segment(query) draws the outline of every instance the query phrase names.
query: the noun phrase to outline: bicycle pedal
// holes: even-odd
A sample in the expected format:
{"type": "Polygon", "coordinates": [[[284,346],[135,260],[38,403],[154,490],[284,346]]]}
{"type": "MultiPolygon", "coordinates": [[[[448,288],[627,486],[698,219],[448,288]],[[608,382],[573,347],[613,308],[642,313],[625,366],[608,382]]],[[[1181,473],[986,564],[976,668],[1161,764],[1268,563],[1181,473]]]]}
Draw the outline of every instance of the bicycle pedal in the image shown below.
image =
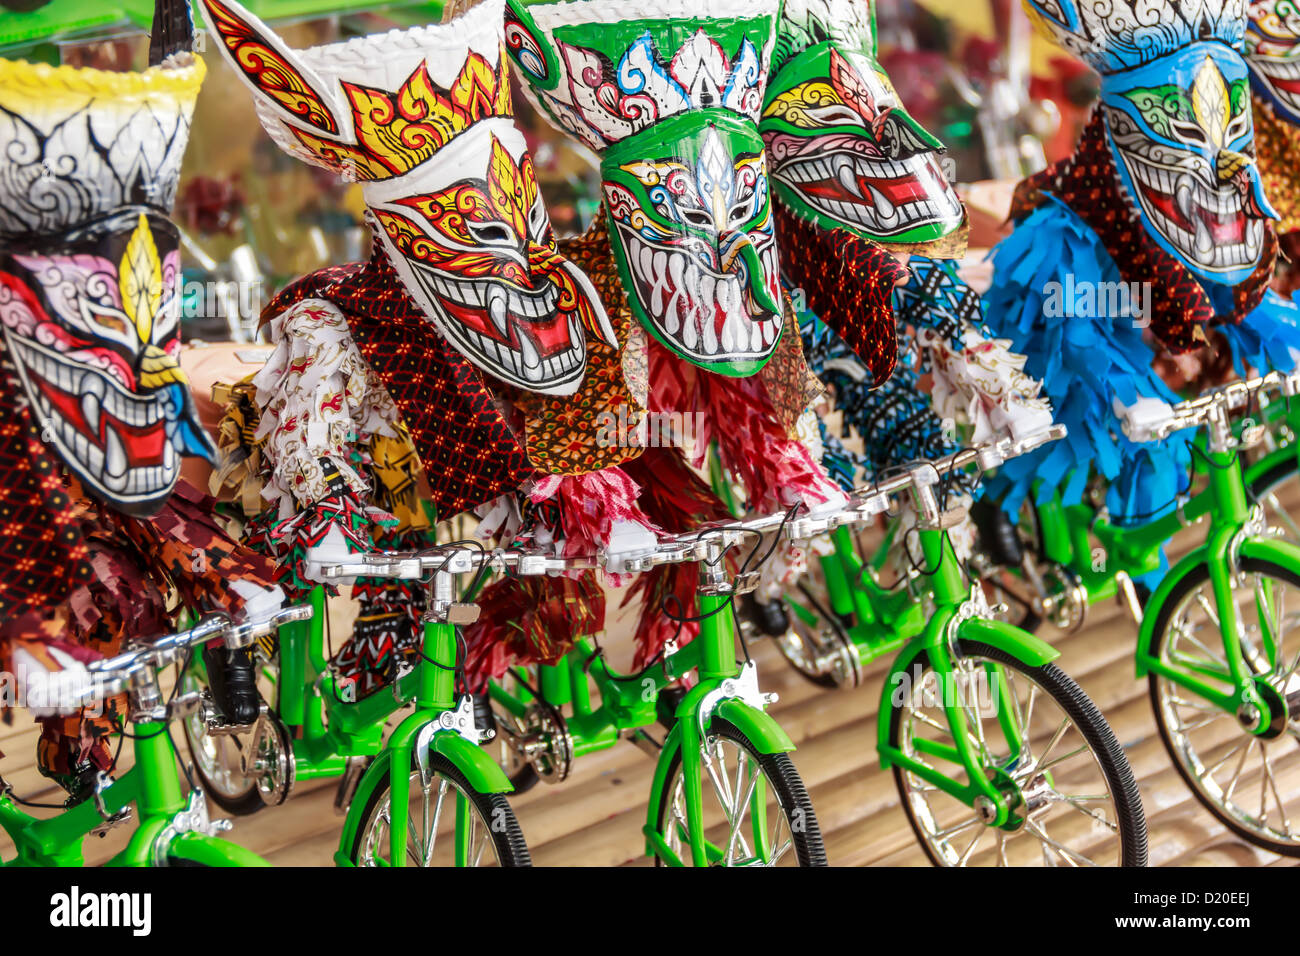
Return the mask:
{"type": "Polygon", "coordinates": [[[334,801],[334,809],[337,815],[346,815],[354,797],[361,778],[369,764],[371,758],[359,756],[352,756],[347,758],[345,771],[338,785],[334,801]]]}
{"type": "Polygon", "coordinates": [[[643,729],[635,729],[624,733],[623,737],[652,759],[658,759],[663,745],[643,729]]]}

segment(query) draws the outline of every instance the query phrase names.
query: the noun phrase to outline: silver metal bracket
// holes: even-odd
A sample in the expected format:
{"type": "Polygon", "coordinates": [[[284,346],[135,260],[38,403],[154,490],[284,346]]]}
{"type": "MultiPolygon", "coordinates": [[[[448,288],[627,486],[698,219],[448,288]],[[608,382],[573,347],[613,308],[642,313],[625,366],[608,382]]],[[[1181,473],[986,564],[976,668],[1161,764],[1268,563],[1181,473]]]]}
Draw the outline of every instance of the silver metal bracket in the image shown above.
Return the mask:
{"type": "Polygon", "coordinates": [[[440,732],[453,732],[477,746],[491,739],[495,735],[489,730],[481,731],[477,728],[474,716],[472,698],[468,695],[462,695],[455,709],[440,712],[436,721],[432,721],[421,728],[414,742],[414,753],[423,785],[427,786],[431,779],[429,767],[429,750],[433,736],[440,732]]]}
{"type": "Polygon", "coordinates": [[[761,692],[758,685],[757,668],[753,661],[747,661],[741,666],[740,673],[734,678],[726,678],[714,689],[706,694],[701,701],[698,712],[699,729],[702,740],[705,736],[708,723],[722,702],[729,699],[737,699],[759,710],[763,710],[767,705],[777,702],[778,694],[761,692]]]}
{"type": "Polygon", "coordinates": [[[107,773],[101,771],[97,774],[93,796],[95,807],[103,822],[97,825],[90,831],[91,835],[102,837],[117,826],[130,820],[133,814],[131,806],[124,807],[116,813],[110,814],[107,809],[103,795],[106,790],[113,785],[114,781],[107,773]]]}
{"type": "Polygon", "coordinates": [[[1241,546],[1247,538],[1264,536],[1267,532],[1267,525],[1263,509],[1260,505],[1256,504],[1251,507],[1250,516],[1229,542],[1227,558],[1230,571],[1234,578],[1240,575],[1239,559],[1241,546]]]}
{"type": "Polygon", "coordinates": [[[228,819],[211,820],[204,792],[200,789],[194,789],[190,794],[185,808],[178,812],[159,834],[154,843],[154,863],[158,866],[166,865],[167,851],[172,841],[182,834],[194,832],[210,836],[214,836],[232,829],[233,823],[228,819]]]}

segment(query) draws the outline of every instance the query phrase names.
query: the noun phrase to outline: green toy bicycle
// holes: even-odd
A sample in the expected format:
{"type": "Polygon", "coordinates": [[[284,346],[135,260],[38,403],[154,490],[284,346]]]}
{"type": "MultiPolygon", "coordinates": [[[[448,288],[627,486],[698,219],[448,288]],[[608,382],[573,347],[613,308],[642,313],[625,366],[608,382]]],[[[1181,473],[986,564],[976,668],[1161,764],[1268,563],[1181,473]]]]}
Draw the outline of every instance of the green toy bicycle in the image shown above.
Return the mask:
{"type": "Polygon", "coordinates": [[[84,837],[135,821],[136,829],[126,846],[109,864],[124,866],[265,866],[257,855],[216,836],[230,827],[229,820],[210,820],[203,790],[193,786],[188,798],[184,797],[168,723],[202,706],[198,693],[175,693],[165,700],[158,681],[159,669],[196,657],[195,649],[211,641],[222,640],[228,649],[244,648],[276,632],[279,627],[311,615],[311,607],[285,608],[266,620],[236,624],[223,614],[208,616],[187,630],[134,646],[114,657],[87,665],[93,682],[76,701],[64,701],[71,713],[125,692],[136,764],[116,780],[101,772],[93,797],[50,818],[38,819],[24,812],[8,784],[0,779],[0,825],[14,842],[18,853],[3,866],[84,866],[82,847],[84,837]]]}
{"type": "MultiPolygon", "coordinates": [[[[703,528],[659,541],[651,550],[600,556],[599,564],[616,572],[641,572],[664,564],[697,563],[700,569],[698,596],[700,632],[687,646],[667,645],[660,659],[636,675],[615,674],[587,635],[558,664],[514,669],[489,689],[504,763],[521,789],[541,779],[554,784],[566,778],[576,758],[629,740],[656,758],[644,833],[646,853],[664,866],[826,866],[826,856],[817,820],[805,788],[788,755],[795,745],[764,708],[776,698],[760,692],[755,662],[737,659],[732,599],[753,586],[755,575],[744,571],[731,580],[723,560],[728,549],[769,532],[791,534],[808,522],[829,520],[778,514],[703,528]],[[694,674],[695,684],[687,691],[678,683],[694,674]],[[592,688],[598,692],[600,704],[593,705],[592,688]]],[[[581,561],[568,568],[595,566],[581,561]]]]}
{"type": "Polygon", "coordinates": [[[930,462],[916,462],[861,493],[876,503],[865,513],[887,513],[892,495],[907,494],[916,517],[915,536],[921,561],[895,588],[882,585],[878,573],[895,542],[892,531],[870,560],[864,560],[849,527],[839,527],[795,592],[784,598],[786,629],[773,635],[784,657],[805,677],[827,686],[856,686],[865,663],[894,653],[879,708],[877,748],[883,768],[892,769],[904,812],[927,857],[936,865],[1143,866],[1147,859],[1145,818],[1131,768],[1104,718],[1080,688],[1052,662],[1059,653],[1031,634],[998,618],[979,582],[968,578],[947,531],[966,517],[965,507],[947,509],[936,490],[947,475],[975,464],[985,470],[1065,435],[1063,425],[1018,440],[1003,437],[930,462]]]}
{"type": "Polygon", "coordinates": [[[1230,830],[1254,844],[1283,855],[1300,857],[1300,806],[1290,779],[1300,770],[1300,634],[1295,627],[1300,606],[1300,548],[1268,530],[1269,516],[1260,501],[1296,468],[1296,449],[1282,446],[1245,470],[1239,454],[1263,438],[1266,429],[1253,423],[1235,428],[1231,417],[1265,392],[1279,392],[1288,399],[1300,392],[1300,375],[1272,374],[1210,390],[1195,399],[1125,419],[1124,432],[1134,441],[1161,441],[1185,429],[1205,429],[1203,488],[1179,501],[1172,514],[1138,525],[1116,525],[1097,501],[1065,507],[1056,495],[1033,507],[1019,523],[1021,555],[1002,553],[998,581],[1006,585],[1008,567],[1021,580],[1032,615],[1069,627],[1081,626],[1089,604],[1119,595],[1125,597],[1140,627],[1136,655],[1137,676],[1146,677],[1160,735],[1179,772],[1200,802],[1230,830]],[[1177,562],[1142,608],[1131,579],[1159,567],[1161,548],[1180,528],[1208,521],[1205,543],[1177,562]]]}
{"type": "MultiPolygon", "coordinates": [[[[298,779],[339,778],[335,807],[347,814],[335,860],[340,866],[531,866],[522,832],[505,796],[513,788],[504,773],[478,745],[491,734],[477,726],[471,696],[456,694],[457,626],[476,619],[477,607],[454,600],[456,577],[480,570],[485,563],[538,574],[521,553],[487,553],[481,548],[447,545],[423,551],[359,554],[315,566],[315,579],[342,580],[359,576],[427,581],[428,597],[422,645],[413,666],[404,663],[391,687],[357,700],[336,677],[325,654],[324,591],[312,591],[313,622],[284,629],[277,648],[260,646],[264,704],[257,722],[247,726],[222,726],[208,706],[192,715],[184,726],[199,778],[221,806],[240,815],[285,802],[298,779]],[[391,716],[413,702],[414,708],[384,741],[385,724],[391,716]]],[[[184,686],[211,699],[201,661],[195,660],[184,675],[184,686]]]]}

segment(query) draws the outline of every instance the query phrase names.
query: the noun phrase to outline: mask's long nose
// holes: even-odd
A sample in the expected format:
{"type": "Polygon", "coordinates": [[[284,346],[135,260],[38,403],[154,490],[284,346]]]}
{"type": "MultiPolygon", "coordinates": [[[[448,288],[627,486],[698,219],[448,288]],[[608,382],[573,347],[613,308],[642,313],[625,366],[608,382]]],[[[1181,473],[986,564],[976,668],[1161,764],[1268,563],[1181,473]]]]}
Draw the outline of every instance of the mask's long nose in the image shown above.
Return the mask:
{"type": "Polygon", "coordinates": [[[1227,149],[1220,149],[1217,154],[1215,162],[1216,175],[1220,182],[1225,183],[1232,179],[1240,171],[1254,162],[1251,158],[1239,152],[1227,149]]]}
{"type": "Polygon", "coordinates": [[[727,271],[736,272],[743,268],[747,277],[747,288],[757,311],[763,311],[780,316],[784,312],[779,298],[774,298],[768,285],[765,267],[752,241],[745,234],[731,233],[719,237],[720,260],[726,264],[727,271]]]}

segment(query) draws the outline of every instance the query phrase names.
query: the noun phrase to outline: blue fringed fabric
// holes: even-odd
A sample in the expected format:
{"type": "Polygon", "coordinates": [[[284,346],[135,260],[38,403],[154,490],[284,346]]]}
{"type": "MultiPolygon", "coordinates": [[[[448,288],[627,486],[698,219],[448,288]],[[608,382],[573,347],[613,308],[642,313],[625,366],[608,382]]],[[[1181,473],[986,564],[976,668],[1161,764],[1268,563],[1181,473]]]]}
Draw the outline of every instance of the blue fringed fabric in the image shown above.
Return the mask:
{"type": "Polygon", "coordinates": [[[1055,420],[1068,426],[1069,437],[1007,463],[989,483],[989,490],[1014,517],[1033,484],[1040,481],[1039,501],[1058,488],[1067,504],[1079,502],[1092,467],[1111,483],[1107,503],[1116,522],[1140,522],[1170,510],[1185,487],[1190,466],[1189,435],[1179,434],[1162,443],[1133,444],[1124,437],[1112,409],[1113,398],[1131,406],[1140,397],[1178,400],[1151,369],[1153,353],[1143,340],[1140,325],[1129,318],[1095,317],[1096,309],[1078,309],[1065,300],[1067,290],[1118,288],[1122,280],[1118,269],[1096,234],[1077,215],[1051,196],[990,253],[995,269],[993,284],[984,297],[986,321],[997,335],[1011,340],[1013,349],[1029,358],[1025,371],[1041,381],[1055,411],[1055,420]],[[1069,313],[1087,310],[1088,316],[1069,313]]]}
{"type": "Polygon", "coordinates": [[[915,351],[908,338],[900,333],[900,361],[890,378],[878,388],[871,389],[871,380],[864,365],[839,336],[810,312],[803,312],[799,323],[808,365],[823,382],[835,389],[837,409],[841,411],[845,425],[853,427],[863,439],[864,456],[851,455],[839,442],[826,442],[827,453],[843,456],[839,463],[822,460],[824,467],[852,463],[855,472],[860,468],[867,482],[883,476],[890,467],[922,458],[936,458],[956,450],[956,445],[944,434],[941,422],[933,410],[930,397],[920,387],[918,371],[908,363],[915,351]]]}
{"type": "Polygon", "coordinates": [[[1291,372],[1296,366],[1294,353],[1300,353],[1300,305],[1269,289],[1257,307],[1245,316],[1240,324],[1225,324],[1215,327],[1226,336],[1232,351],[1234,369],[1239,377],[1247,377],[1251,370],[1259,374],[1271,371],[1291,372]]]}

